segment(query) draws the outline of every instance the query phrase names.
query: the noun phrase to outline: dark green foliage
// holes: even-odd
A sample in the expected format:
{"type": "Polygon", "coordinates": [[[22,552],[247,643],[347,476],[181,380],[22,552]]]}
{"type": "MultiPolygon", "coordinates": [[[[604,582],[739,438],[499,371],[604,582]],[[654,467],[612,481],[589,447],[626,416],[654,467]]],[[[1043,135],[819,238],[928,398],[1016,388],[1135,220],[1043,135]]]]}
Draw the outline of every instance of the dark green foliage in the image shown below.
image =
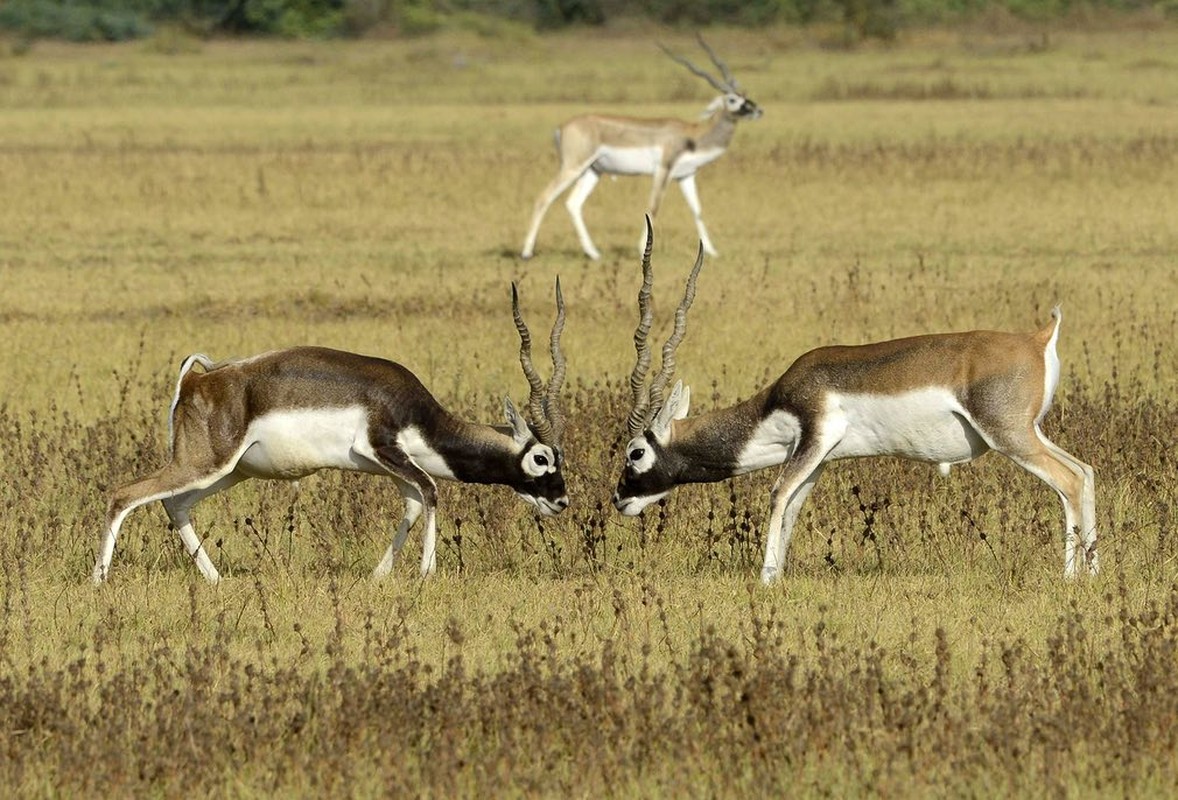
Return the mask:
{"type": "Polygon", "coordinates": [[[1138,0],[1094,0],[1082,4],[1073,0],[750,0],[643,0],[634,4],[616,0],[64,0],[8,0],[0,6],[0,27],[30,38],[46,37],[82,41],[119,40],[148,36],[157,23],[179,24],[198,31],[310,38],[361,34],[382,26],[410,35],[427,34],[454,24],[468,24],[472,16],[512,21],[550,30],[571,25],[598,25],[621,17],[642,17],[666,24],[695,28],[716,24],[749,27],[778,23],[803,25],[842,22],[848,44],[865,39],[893,40],[902,26],[963,22],[991,9],[1001,9],[1016,18],[1034,21],[1056,20],[1085,9],[1130,12],[1149,10],[1170,15],[1178,6],[1178,0],[1153,4],[1138,0]]]}
{"type": "Polygon", "coordinates": [[[896,37],[899,25],[897,0],[834,0],[841,9],[843,18],[849,38],[853,41],[868,39],[877,39],[889,41],[896,37]]]}
{"type": "Polygon", "coordinates": [[[153,32],[146,14],[132,2],[119,2],[115,0],[92,0],[88,2],[51,2],[47,0],[9,0],[0,6],[0,29],[14,30],[29,38],[51,37],[80,42],[97,41],[118,41],[143,37],[153,32]]]}
{"type": "Polygon", "coordinates": [[[736,0],[650,0],[643,5],[648,15],[662,22],[673,24],[692,25],[702,25],[717,23],[754,26],[771,22],[781,17],[788,3],[777,0],[753,0],[749,3],[736,0]]]}
{"type": "Polygon", "coordinates": [[[537,27],[542,29],[555,28],[577,23],[600,25],[605,21],[605,12],[599,0],[535,0],[537,27]]]}
{"type": "Polygon", "coordinates": [[[225,18],[222,26],[245,32],[271,33],[294,38],[318,38],[332,35],[340,32],[343,21],[344,0],[241,0],[235,6],[230,16],[225,18]]]}

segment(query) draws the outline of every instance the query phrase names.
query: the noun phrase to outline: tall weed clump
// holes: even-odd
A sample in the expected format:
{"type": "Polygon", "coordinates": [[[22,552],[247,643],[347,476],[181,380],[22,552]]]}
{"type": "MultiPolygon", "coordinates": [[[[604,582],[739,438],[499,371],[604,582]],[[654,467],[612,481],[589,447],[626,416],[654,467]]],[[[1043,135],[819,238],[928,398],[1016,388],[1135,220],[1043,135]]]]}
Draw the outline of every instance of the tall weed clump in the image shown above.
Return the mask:
{"type": "MultiPolygon", "coordinates": [[[[565,655],[569,634],[558,619],[518,632],[496,668],[470,662],[463,650],[467,627],[455,620],[446,627],[448,655],[440,664],[427,663],[404,632],[413,626],[406,607],[394,608],[384,633],[368,619],[358,640],[346,638],[344,611],[321,639],[306,635],[298,622],[279,634],[303,640],[300,652],[280,655],[275,644],[262,640],[246,655],[232,652],[233,619],[191,602],[189,625],[209,632],[201,641],[163,640],[121,648],[103,633],[62,663],[43,659],[19,671],[0,669],[0,778],[18,792],[49,784],[69,794],[220,793],[245,788],[260,792],[519,793],[683,792],[738,796],[757,788],[810,796],[849,792],[970,792],[997,786],[1008,793],[1150,792],[1173,783],[1178,753],[1178,688],[1172,666],[1178,655],[1178,583],[1145,607],[1133,608],[1122,582],[1113,581],[1104,596],[1055,620],[1055,634],[1033,642],[1011,632],[987,641],[978,657],[962,662],[944,628],[914,620],[909,635],[923,655],[890,651],[874,641],[845,641],[819,620],[799,629],[771,612],[755,611],[732,631],[707,627],[664,669],[651,666],[662,632],[656,627],[634,653],[607,639],[580,655],[565,655]]],[[[626,625],[626,608],[618,607],[616,623],[626,625]]]]}

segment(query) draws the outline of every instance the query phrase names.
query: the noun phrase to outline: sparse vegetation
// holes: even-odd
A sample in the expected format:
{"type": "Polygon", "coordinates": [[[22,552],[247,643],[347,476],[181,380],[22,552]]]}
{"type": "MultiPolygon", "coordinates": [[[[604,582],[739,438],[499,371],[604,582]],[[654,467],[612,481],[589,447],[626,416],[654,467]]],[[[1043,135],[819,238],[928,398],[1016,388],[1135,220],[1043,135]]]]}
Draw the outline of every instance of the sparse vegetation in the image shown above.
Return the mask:
{"type": "MultiPolygon", "coordinates": [[[[683,490],[639,519],[621,519],[608,505],[622,446],[644,180],[604,185],[586,210],[605,259],[585,263],[566,218],[552,214],[533,262],[516,259],[533,196],[551,172],[551,128],[577,109],[694,115],[709,98],[644,39],[544,36],[502,41],[467,33],[393,44],[203,42],[196,48],[41,44],[0,64],[0,232],[0,475],[0,783],[17,796],[478,794],[540,796],[1165,795],[1178,779],[1178,539],[1175,534],[1178,294],[1173,275],[1178,149],[1173,32],[1055,35],[1046,49],[1025,48],[1023,33],[935,35],[882,51],[832,53],[775,30],[714,36],[766,117],[743,130],[702,187],[720,257],[707,262],[678,364],[700,411],[749,395],[808,347],[963,327],[1032,328],[1062,301],[1064,378],[1046,426],[1054,440],[1096,466],[1103,575],[1065,583],[1058,502],[1042,484],[994,456],[940,478],[931,467],[884,460],[832,464],[802,515],[783,581],[768,591],[756,584],[772,473],[683,490]],[[226,580],[206,587],[157,507],[136,512],[124,527],[108,586],[88,584],[108,489],[165,458],[165,415],[180,357],[198,349],[218,358],[309,342],[398,358],[463,416],[496,419],[504,392],[522,396],[507,283],[520,280],[529,317],[543,318],[555,272],[567,296],[569,511],[541,522],[507,490],[443,485],[438,577],[417,580],[413,538],[391,580],[373,586],[366,576],[398,519],[398,494],[376,478],[323,473],[298,484],[247,483],[197,506],[195,520],[226,580]]],[[[670,197],[656,227],[655,280],[672,296],[695,254],[694,227],[682,201],[670,197]]]]}

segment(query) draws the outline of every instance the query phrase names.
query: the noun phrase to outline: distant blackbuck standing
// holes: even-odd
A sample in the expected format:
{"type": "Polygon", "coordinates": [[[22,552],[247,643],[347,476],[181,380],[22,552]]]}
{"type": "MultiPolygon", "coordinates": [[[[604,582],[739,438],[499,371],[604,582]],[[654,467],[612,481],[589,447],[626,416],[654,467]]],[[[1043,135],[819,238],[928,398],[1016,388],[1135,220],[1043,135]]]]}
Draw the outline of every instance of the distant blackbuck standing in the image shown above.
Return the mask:
{"type": "Polygon", "coordinates": [[[937,463],[946,475],[950,465],[968,462],[994,449],[1051,486],[1062,500],[1066,526],[1065,575],[1074,576],[1082,564],[1093,575],[1098,571],[1093,469],[1050,441],[1040,429],[1058,383],[1060,366],[1056,350],[1061,315],[1057,306],[1047,327],[1033,333],[978,331],[917,336],[867,345],[821,347],[799,357],[777,381],[735,406],[687,419],[690,391],[678,381],[665,398],[703,258],[701,249],[675,316],[673,331],[663,349],[661,371],[646,385],[651,356],[647,338],[652,324],[650,246],[643,256],[643,284],[638,296],[639,322],[635,335],[637,363],[629,381],[633,397],[625,464],[613,501],[620,513],[634,516],[681,484],[715,481],[782,464],[781,473],[773,487],[761,580],[768,585],[779,576],[799,510],[829,460],[869,456],[892,456],[937,463]]]}
{"type": "Polygon", "coordinates": [[[582,207],[602,175],[651,175],[652,185],[647,214],[655,217],[670,179],[677,182],[692,213],[706,253],[717,255],[704,224],[694,176],[701,167],[719,158],[727,150],[739,119],[758,119],[763,111],[743,93],[729,69],[700,37],[699,42],[723,77],[722,81],[663,47],[668,56],[708,82],[719,94],[707,108],[699,122],[688,122],[676,119],[654,119],[606,115],[584,115],[571,118],[555,131],[560,163],[559,172],[537,198],[521,256],[531,258],[542,219],[555,199],[572,186],[565,203],[586,256],[597,261],[600,257],[582,217],[582,207]]]}
{"type": "Polygon", "coordinates": [[[505,484],[546,515],[557,514],[569,505],[563,476],[561,440],[565,421],[558,399],[566,368],[559,342],[566,317],[559,281],[556,283],[556,320],[550,338],[553,372],[546,386],[532,365],[530,335],[520,314],[516,286],[512,284],[512,311],[521,342],[520,361],[531,390],[528,406],[530,425],[506,397],[504,403],[507,427],[462,422],[443,408],[412,372],[399,364],[379,358],[315,347],[301,347],[216,363],[197,353],[183,360],[170,413],[171,462],[155,473],[114,490],[109,503],[106,531],[93,572],[95,583],[106,580],[120,527],[130,510],[160,500],[190,555],[209,582],[218,582],[219,574],[194,531],[189,512],[202,499],[249,478],[295,480],[322,469],[348,470],[391,477],[404,499],[405,511],[394,539],[372,575],[376,579],[388,574],[414,523],[424,510],[425,526],[421,572],[423,578],[435,571],[437,477],[475,484],[505,484]],[[199,363],[204,373],[191,371],[199,363]]]}

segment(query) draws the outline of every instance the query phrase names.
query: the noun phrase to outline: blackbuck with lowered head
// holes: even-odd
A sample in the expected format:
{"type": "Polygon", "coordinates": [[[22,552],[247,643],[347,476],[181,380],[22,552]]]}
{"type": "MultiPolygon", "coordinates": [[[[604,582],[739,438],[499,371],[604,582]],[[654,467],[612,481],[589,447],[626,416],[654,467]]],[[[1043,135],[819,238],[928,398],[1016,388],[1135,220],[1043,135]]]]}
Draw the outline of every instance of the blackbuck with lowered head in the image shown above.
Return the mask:
{"type": "Polygon", "coordinates": [[[423,578],[435,571],[437,478],[469,483],[506,485],[546,515],[557,514],[568,506],[561,443],[565,420],[558,401],[566,366],[559,342],[566,318],[559,280],[556,285],[557,314],[550,338],[553,371],[546,386],[531,363],[531,338],[520,313],[516,286],[512,285],[512,314],[521,340],[520,361],[531,390],[527,422],[508,397],[504,401],[507,427],[463,422],[444,409],[410,370],[389,360],[317,347],[299,347],[216,364],[200,353],[183,360],[170,413],[171,461],[158,472],[115,489],[109,501],[106,530],[93,572],[96,584],[107,578],[118,533],[129,512],[158,499],[206,580],[216,583],[220,577],[193,528],[189,510],[202,499],[249,478],[295,480],[325,468],[353,471],[391,477],[404,499],[405,511],[394,538],[373,574],[374,579],[388,574],[413,525],[424,511],[425,525],[421,571],[423,578]]]}
{"type": "Polygon", "coordinates": [[[596,114],[576,116],[557,128],[556,141],[560,163],[558,173],[537,198],[521,255],[526,259],[533,255],[536,240],[544,215],[555,200],[572,185],[566,203],[583,250],[594,261],[601,257],[589,234],[582,215],[583,206],[602,175],[652,175],[652,186],[646,214],[652,218],[656,215],[669,181],[676,180],[692,213],[705,251],[717,255],[704,224],[695,179],[698,169],[722,156],[730,144],[738,120],[759,118],[763,111],[745,95],[728,68],[700,36],[699,42],[723,77],[722,81],[664,47],[669,57],[709,83],[719,94],[706,109],[700,121],[691,122],[670,118],[657,119],[596,114]]]}
{"type": "Polygon", "coordinates": [[[664,396],[675,367],[674,354],[683,336],[703,256],[701,249],[675,317],[673,332],[663,349],[661,371],[646,385],[651,358],[647,337],[652,323],[650,245],[643,256],[643,284],[638,296],[639,322],[635,335],[638,360],[629,382],[633,396],[625,463],[613,501],[620,513],[634,516],[681,484],[716,481],[781,464],[781,472],[773,487],[761,581],[769,584],[779,576],[799,511],[827,462],[847,457],[892,456],[937,463],[946,474],[950,465],[968,462],[994,449],[1052,487],[1062,500],[1065,520],[1065,575],[1074,576],[1082,565],[1093,575],[1097,569],[1094,469],[1051,442],[1040,429],[1059,380],[1060,366],[1056,349],[1061,315],[1057,306],[1047,327],[1032,333],[977,331],[916,336],[866,345],[820,347],[801,356],[775,382],[735,406],[687,419],[690,391],[679,382],[664,396]]]}

